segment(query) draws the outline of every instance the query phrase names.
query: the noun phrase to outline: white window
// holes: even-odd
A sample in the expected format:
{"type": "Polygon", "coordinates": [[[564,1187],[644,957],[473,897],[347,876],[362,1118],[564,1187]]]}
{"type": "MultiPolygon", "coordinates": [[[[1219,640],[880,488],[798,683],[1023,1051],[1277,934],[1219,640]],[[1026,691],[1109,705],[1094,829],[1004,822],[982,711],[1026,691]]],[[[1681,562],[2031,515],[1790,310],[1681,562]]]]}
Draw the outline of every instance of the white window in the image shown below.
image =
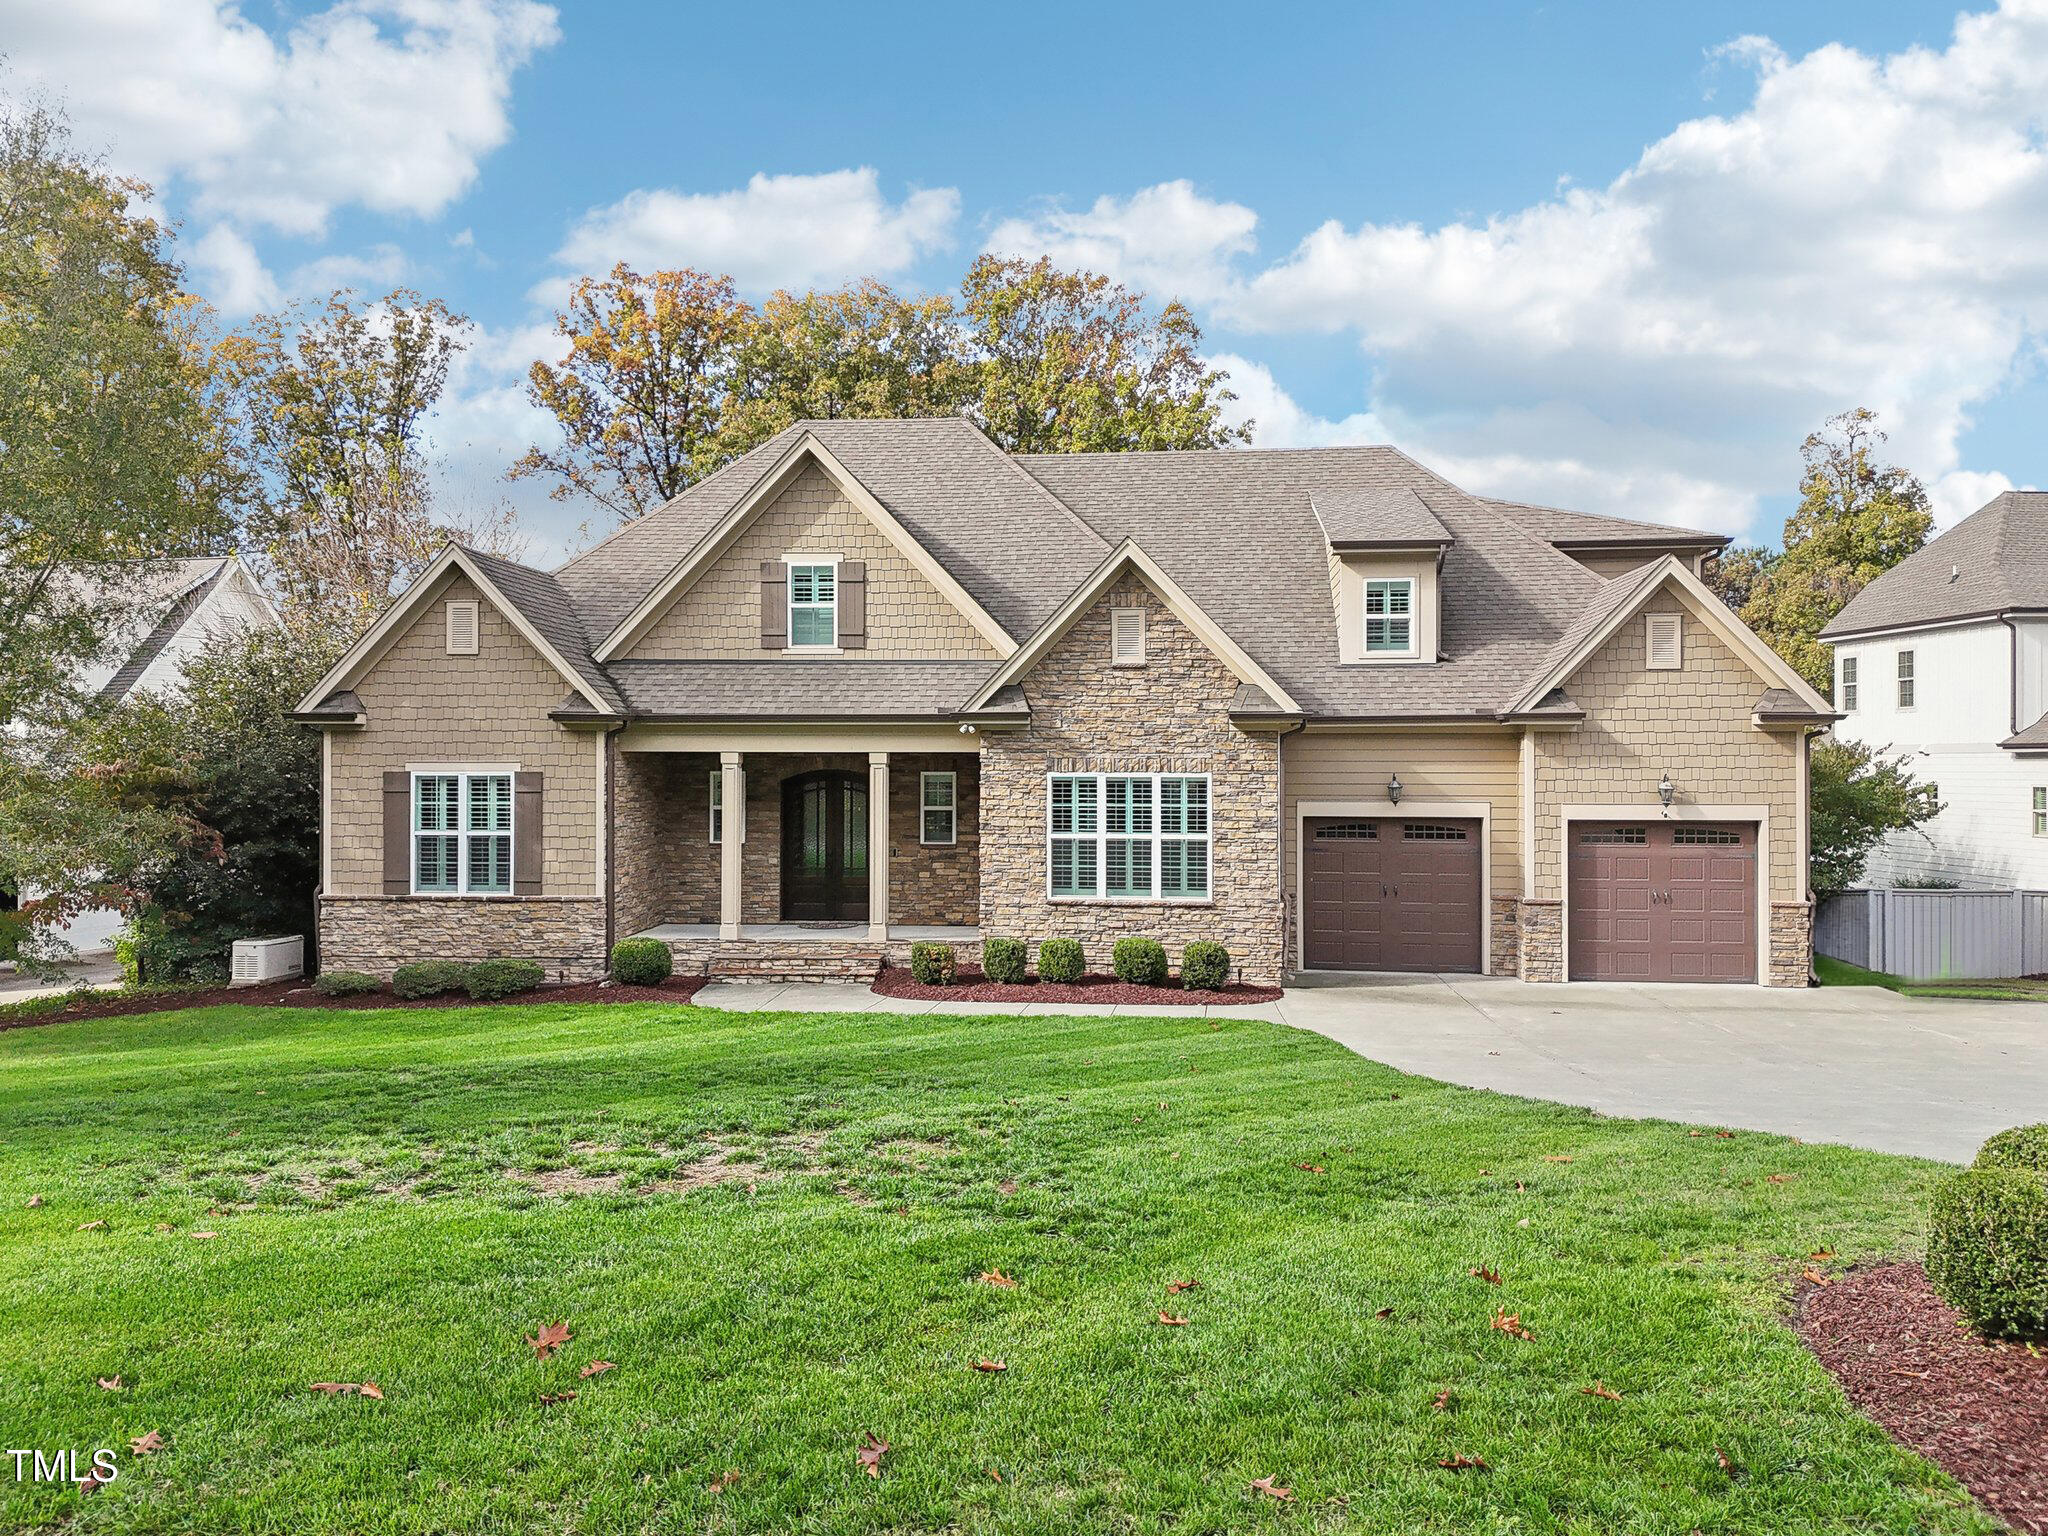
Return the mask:
{"type": "Polygon", "coordinates": [[[509,772],[424,772],[413,775],[413,891],[419,894],[506,894],[513,888],[513,778],[509,772]]]}
{"type": "Polygon", "coordinates": [[[815,564],[792,564],[789,569],[789,640],[792,647],[830,647],[836,645],[836,567],[828,563],[815,564]]]}
{"type": "Polygon", "coordinates": [[[1858,658],[1851,656],[1842,656],[1840,663],[1839,703],[1844,712],[1854,712],[1858,706],[1858,658]]]}
{"type": "Polygon", "coordinates": [[[1915,707],[1915,653],[1911,650],[1902,650],[1897,653],[1897,706],[1902,709],[1915,707]]]}
{"type": "Polygon", "coordinates": [[[953,845],[957,837],[957,781],[954,772],[925,772],[920,775],[921,797],[921,817],[920,842],[926,845],[953,845]]]}
{"type": "Polygon", "coordinates": [[[1146,616],[1144,610],[1139,608],[1112,609],[1112,659],[1115,666],[1143,666],[1146,660],[1146,616]]]}
{"type": "Polygon", "coordinates": [[[723,792],[724,775],[721,768],[715,767],[709,770],[709,788],[708,839],[711,844],[719,844],[722,840],[723,792]]]}
{"type": "Polygon", "coordinates": [[[478,653],[478,604],[474,601],[452,601],[446,604],[446,651],[452,655],[474,655],[478,653]]]}
{"type": "Polygon", "coordinates": [[[2032,831],[2035,836],[2048,837],[2048,786],[2037,786],[2032,789],[2032,831]]]}
{"type": "Polygon", "coordinates": [[[1649,670],[1675,670],[1682,668],[1681,631],[1681,616],[1676,614],[1654,614],[1646,616],[1646,665],[1649,670]]]}
{"type": "Polygon", "coordinates": [[[1205,901],[1210,895],[1211,839],[1208,776],[1159,774],[1051,775],[1048,779],[1048,893],[1056,898],[1149,899],[1172,901],[1205,901]]]}
{"type": "Polygon", "coordinates": [[[1414,582],[1408,578],[1367,580],[1364,584],[1365,648],[1367,654],[1408,655],[1414,652],[1413,630],[1414,582]]]}

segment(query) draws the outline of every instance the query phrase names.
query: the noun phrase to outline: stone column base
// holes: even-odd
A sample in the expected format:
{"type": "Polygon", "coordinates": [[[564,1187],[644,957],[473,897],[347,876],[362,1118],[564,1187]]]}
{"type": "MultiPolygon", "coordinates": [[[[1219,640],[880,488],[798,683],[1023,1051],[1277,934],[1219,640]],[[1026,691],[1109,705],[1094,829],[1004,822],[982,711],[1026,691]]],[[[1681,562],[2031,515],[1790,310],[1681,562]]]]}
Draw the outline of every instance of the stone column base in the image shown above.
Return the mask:
{"type": "Polygon", "coordinates": [[[1496,976],[1515,976],[1519,975],[1520,953],[1519,900],[1513,897],[1492,897],[1490,904],[1490,927],[1488,949],[1488,971],[1496,976]]]}
{"type": "Polygon", "coordinates": [[[1532,982],[1560,982],[1564,981],[1563,902],[1555,899],[1521,899],[1519,903],[1519,973],[1522,980],[1532,982]]]}
{"type": "Polygon", "coordinates": [[[1805,987],[1811,982],[1813,963],[1813,908],[1810,902],[1772,902],[1769,919],[1769,971],[1765,984],[1776,987],[1805,987]]]}

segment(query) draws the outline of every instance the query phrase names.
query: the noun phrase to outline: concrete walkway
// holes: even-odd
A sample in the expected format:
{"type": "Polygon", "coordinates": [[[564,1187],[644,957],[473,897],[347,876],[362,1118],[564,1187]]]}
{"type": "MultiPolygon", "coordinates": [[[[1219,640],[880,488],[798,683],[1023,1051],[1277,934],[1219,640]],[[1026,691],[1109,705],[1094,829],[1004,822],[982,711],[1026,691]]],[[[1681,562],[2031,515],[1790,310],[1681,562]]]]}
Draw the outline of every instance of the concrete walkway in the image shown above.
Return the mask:
{"type": "Polygon", "coordinates": [[[855,984],[712,985],[696,996],[706,1006],[757,1010],[1249,1017],[1315,1031],[1361,1054],[1399,1069],[1474,1087],[1580,1105],[1615,1115],[1656,1117],[1757,1130],[1963,1163],[1989,1133],[2010,1125],[2048,1119],[2048,1008],[2030,1004],[1907,998],[1878,988],[1826,988],[1790,991],[1683,985],[1576,984],[1543,987],[1483,976],[1327,976],[1291,989],[1279,1003],[1248,1007],[937,1003],[881,997],[855,984]]]}
{"type": "Polygon", "coordinates": [[[64,964],[65,980],[53,983],[21,973],[10,965],[0,971],[0,1003],[14,1003],[36,998],[63,995],[83,987],[99,990],[121,986],[123,974],[119,965],[110,955],[94,954],[64,964]]]}

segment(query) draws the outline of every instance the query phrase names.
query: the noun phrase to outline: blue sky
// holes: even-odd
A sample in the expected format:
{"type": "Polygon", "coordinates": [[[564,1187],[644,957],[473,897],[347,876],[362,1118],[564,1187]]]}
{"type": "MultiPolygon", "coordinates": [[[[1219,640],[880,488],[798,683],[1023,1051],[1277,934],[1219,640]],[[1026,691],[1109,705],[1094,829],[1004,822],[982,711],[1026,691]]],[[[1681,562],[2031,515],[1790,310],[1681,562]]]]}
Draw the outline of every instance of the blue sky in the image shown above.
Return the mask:
{"type": "Polygon", "coordinates": [[[514,496],[546,557],[590,514],[496,477],[545,424],[522,401],[522,368],[547,345],[547,302],[569,275],[617,260],[731,270],[753,294],[874,274],[905,287],[949,288],[979,249],[1053,254],[1190,302],[1267,444],[1390,439],[1472,489],[1771,537],[1790,500],[1800,437],[1835,409],[1871,404],[1950,521],[2002,487],[2048,480],[2038,356],[2048,317],[2048,0],[1969,12],[1926,4],[1147,6],[996,7],[543,5],[531,0],[357,0],[289,6],[0,0],[12,87],[62,100],[81,137],[159,186],[199,288],[230,317],[347,281],[377,293],[399,281],[445,297],[477,322],[477,339],[435,430],[458,502],[514,496]]]}

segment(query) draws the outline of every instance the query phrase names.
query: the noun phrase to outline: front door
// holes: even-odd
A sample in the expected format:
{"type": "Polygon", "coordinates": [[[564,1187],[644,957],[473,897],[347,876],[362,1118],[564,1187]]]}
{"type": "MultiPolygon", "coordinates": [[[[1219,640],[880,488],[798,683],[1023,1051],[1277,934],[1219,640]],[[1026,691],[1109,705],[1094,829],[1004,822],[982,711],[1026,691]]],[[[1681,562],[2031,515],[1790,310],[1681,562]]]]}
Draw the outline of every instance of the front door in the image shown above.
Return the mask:
{"type": "Polygon", "coordinates": [[[868,914],[868,803],[865,776],[851,771],[825,770],[794,777],[783,782],[782,807],[781,916],[786,921],[866,921],[868,914]]]}

